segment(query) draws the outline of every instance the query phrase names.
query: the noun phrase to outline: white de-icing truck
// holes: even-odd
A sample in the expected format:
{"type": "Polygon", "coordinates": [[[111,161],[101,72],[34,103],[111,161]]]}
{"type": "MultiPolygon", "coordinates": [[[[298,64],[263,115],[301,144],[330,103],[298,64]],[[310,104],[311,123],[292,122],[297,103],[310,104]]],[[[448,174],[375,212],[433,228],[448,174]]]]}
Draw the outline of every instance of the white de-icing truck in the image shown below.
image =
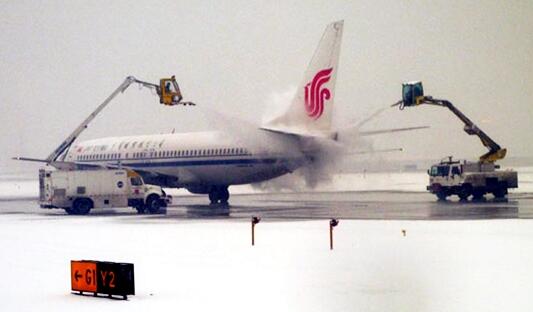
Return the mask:
{"type": "Polygon", "coordinates": [[[403,83],[402,94],[402,99],[392,106],[399,105],[400,109],[421,105],[433,105],[447,108],[464,123],[464,131],[469,135],[474,135],[478,137],[483,145],[488,148],[488,152],[480,156],[478,161],[453,160],[451,156],[434,165],[428,170],[429,178],[429,184],[426,189],[436,195],[439,200],[445,200],[448,196],[456,195],[463,201],[467,200],[471,195],[473,200],[482,200],[485,194],[492,193],[496,199],[505,199],[509,189],[518,187],[518,176],[516,171],[511,169],[503,170],[495,162],[504,158],[507,151],[498,144],[449,101],[424,95],[423,87],[420,81],[403,83]]]}
{"type": "Polygon", "coordinates": [[[141,176],[132,170],[120,169],[70,170],[53,170],[39,169],[39,202],[41,208],[57,208],[64,209],[68,214],[81,215],[87,214],[92,208],[134,207],[140,213],[147,211],[151,213],[157,213],[161,207],[165,207],[169,200],[161,187],[145,184],[141,176]]]}

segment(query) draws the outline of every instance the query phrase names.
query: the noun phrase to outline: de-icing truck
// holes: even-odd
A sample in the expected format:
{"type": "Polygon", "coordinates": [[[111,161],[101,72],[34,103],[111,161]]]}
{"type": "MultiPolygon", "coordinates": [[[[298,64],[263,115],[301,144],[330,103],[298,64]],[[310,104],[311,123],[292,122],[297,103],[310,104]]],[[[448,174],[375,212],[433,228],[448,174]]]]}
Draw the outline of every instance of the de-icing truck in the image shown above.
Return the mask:
{"type": "Polygon", "coordinates": [[[55,170],[39,169],[39,202],[41,208],[57,208],[64,209],[68,214],[83,215],[88,213],[93,208],[133,207],[140,213],[147,211],[151,213],[156,213],[170,201],[160,186],[145,184],[141,176],[132,170],[122,169],[69,170],[55,170]]]}

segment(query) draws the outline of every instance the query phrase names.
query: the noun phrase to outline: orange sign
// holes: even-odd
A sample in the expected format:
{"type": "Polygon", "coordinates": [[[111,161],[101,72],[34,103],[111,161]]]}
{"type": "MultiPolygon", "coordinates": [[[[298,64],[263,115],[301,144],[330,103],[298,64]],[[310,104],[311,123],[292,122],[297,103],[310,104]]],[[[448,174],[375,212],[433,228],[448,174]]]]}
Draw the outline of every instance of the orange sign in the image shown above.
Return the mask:
{"type": "Polygon", "coordinates": [[[96,262],[90,261],[71,261],[71,289],[75,291],[90,292],[97,292],[97,269],[96,262]]]}

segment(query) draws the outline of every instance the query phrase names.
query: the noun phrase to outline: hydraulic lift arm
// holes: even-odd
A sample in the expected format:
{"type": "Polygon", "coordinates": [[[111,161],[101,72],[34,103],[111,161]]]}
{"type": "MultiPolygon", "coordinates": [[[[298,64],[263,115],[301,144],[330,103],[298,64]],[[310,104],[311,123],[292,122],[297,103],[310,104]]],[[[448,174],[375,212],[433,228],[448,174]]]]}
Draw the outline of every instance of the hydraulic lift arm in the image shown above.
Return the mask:
{"type": "Polygon", "coordinates": [[[502,147],[498,144],[477,126],[448,100],[436,99],[430,96],[424,96],[423,91],[422,82],[403,83],[403,99],[392,106],[396,106],[399,105],[400,109],[407,107],[425,104],[440,106],[448,108],[453,113],[465,124],[464,129],[465,132],[470,135],[474,135],[478,136],[484,146],[488,148],[488,152],[479,157],[481,163],[492,163],[498,160],[503,159],[506,155],[506,149],[502,147]]]}
{"type": "MultiPolygon", "coordinates": [[[[196,105],[191,102],[181,102],[182,99],[179,87],[173,75],[172,78],[164,78],[160,80],[160,85],[155,84],[139,80],[132,76],[128,76],[115,91],[108,96],[67,138],[44,160],[48,163],[55,162],[73,143],[76,139],[88,126],[94,119],[118,94],[124,92],[131,84],[136,83],[144,87],[155,89],[160,98],[160,103],[167,105],[196,105]]],[[[64,158],[66,154],[62,157],[64,158]]]]}

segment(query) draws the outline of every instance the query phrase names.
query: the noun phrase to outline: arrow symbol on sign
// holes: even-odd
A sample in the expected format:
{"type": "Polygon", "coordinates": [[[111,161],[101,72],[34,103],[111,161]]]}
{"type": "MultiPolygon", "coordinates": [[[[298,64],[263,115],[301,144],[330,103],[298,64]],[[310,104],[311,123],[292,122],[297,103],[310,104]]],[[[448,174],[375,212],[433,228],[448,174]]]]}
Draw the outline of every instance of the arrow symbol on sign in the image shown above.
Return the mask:
{"type": "Polygon", "coordinates": [[[76,282],[78,282],[78,279],[82,277],[82,276],[76,269],[75,273],[74,277],[75,277],[76,282]]]}

